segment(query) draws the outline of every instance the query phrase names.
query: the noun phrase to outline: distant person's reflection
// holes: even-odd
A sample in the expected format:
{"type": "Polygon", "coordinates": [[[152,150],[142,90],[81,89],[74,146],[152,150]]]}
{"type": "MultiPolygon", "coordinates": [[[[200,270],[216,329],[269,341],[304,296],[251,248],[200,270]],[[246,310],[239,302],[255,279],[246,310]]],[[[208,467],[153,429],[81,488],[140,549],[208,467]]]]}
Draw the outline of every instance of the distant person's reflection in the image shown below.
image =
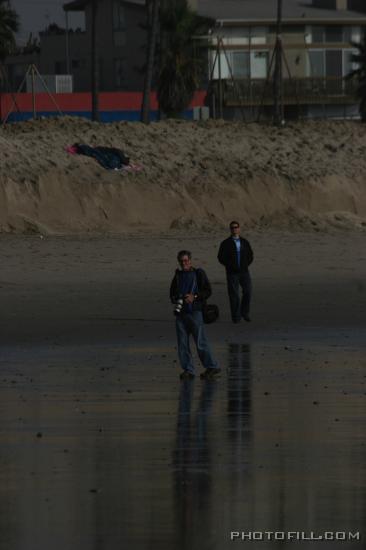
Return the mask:
{"type": "Polygon", "coordinates": [[[173,455],[174,477],[174,504],[175,508],[177,541],[175,546],[177,549],[190,548],[193,540],[195,544],[199,543],[199,533],[202,533],[202,542],[206,543],[209,536],[212,518],[211,506],[213,502],[212,495],[212,453],[217,444],[212,432],[216,424],[212,420],[212,410],[215,396],[220,383],[216,381],[205,381],[200,384],[201,393],[196,411],[192,413],[193,403],[193,393],[195,384],[191,381],[185,381],[181,383],[177,420],[176,447],[173,455]]]}
{"type": "Polygon", "coordinates": [[[238,343],[230,343],[228,346],[228,369],[227,392],[227,416],[229,440],[232,451],[239,459],[241,455],[244,460],[248,461],[247,453],[243,454],[244,447],[249,445],[251,440],[251,398],[252,382],[250,346],[246,344],[238,343]]]}

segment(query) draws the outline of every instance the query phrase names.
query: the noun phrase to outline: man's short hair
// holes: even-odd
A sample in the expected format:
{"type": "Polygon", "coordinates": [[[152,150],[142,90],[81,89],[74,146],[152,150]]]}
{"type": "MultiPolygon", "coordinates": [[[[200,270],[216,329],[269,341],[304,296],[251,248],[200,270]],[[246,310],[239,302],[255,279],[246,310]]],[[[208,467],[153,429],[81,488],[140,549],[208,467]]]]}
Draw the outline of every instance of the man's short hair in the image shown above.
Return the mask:
{"type": "Polygon", "coordinates": [[[184,256],[188,256],[189,259],[191,259],[192,255],[190,251],[186,250],[182,250],[178,252],[177,257],[178,262],[180,262],[183,257],[184,256]]]}
{"type": "Polygon", "coordinates": [[[234,220],[230,222],[229,226],[231,229],[231,226],[236,225],[240,227],[240,223],[237,221],[234,220]]]}

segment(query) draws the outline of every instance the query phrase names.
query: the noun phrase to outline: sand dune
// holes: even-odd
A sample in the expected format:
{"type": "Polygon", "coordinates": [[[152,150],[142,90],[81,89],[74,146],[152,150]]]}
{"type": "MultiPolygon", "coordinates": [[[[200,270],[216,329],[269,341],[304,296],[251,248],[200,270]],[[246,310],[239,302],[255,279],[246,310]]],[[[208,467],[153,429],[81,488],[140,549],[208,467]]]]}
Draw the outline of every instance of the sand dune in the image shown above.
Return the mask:
{"type": "Polygon", "coordinates": [[[201,229],[209,230],[226,225],[229,219],[238,218],[248,228],[274,227],[327,230],[332,227],[366,230],[366,126],[356,122],[312,122],[292,123],[281,129],[263,125],[213,121],[198,124],[184,121],[168,121],[145,126],[139,123],[96,124],[80,119],[67,117],[7,125],[0,130],[0,231],[20,233],[39,232],[44,234],[153,232],[160,233],[169,230],[185,231],[201,229]],[[118,147],[127,152],[133,161],[143,166],[142,173],[130,174],[104,170],[93,159],[66,154],[65,147],[75,142],[118,147]]]}

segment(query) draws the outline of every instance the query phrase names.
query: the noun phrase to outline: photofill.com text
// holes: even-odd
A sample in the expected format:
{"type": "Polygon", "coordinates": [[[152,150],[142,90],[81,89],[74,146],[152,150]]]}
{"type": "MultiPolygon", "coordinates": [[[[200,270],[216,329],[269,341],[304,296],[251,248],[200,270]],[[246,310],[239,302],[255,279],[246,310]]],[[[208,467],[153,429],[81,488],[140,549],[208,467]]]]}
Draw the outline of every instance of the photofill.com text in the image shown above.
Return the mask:
{"type": "Polygon", "coordinates": [[[312,531],[308,532],[300,531],[290,531],[286,532],[280,531],[231,531],[230,538],[233,542],[239,540],[248,542],[249,541],[284,541],[288,540],[307,541],[320,541],[322,540],[327,541],[331,540],[336,541],[350,541],[354,540],[356,541],[361,539],[359,532],[333,531],[326,531],[322,533],[316,533],[312,531]]]}

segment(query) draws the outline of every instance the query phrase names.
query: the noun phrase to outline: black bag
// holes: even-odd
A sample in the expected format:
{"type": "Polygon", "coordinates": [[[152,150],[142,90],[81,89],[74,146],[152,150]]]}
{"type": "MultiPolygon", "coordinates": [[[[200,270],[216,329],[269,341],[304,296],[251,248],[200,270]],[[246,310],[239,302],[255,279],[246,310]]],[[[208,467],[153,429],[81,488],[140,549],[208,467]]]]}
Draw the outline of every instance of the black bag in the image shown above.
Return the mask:
{"type": "Polygon", "coordinates": [[[204,303],[202,307],[203,320],[205,324],[210,324],[216,321],[219,317],[219,309],[217,305],[204,303]]]}

